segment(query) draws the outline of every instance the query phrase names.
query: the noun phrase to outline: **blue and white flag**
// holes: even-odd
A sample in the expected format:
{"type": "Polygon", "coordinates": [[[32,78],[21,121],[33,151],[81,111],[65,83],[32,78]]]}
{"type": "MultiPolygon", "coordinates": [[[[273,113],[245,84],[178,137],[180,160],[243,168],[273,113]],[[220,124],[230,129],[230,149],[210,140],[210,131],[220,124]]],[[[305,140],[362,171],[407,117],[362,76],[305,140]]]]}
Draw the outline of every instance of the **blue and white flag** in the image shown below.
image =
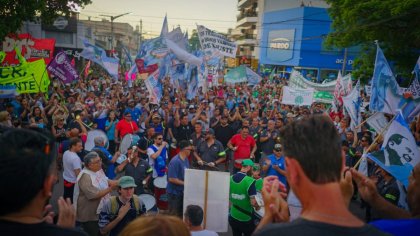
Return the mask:
{"type": "Polygon", "coordinates": [[[151,105],[152,104],[159,104],[163,94],[162,86],[161,82],[158,77],[159,77],[159,70],[155,70],[144,82],[146,87],[149,93],[149,97],[151,105]]]}
{"type": "Polygon", "coordinates": [[[198,70],[197,66],[191,65],[188,68],[188,73],[187,78],[188,84],[188,88],[186,96],[188,100],[191,100],[195,98],[197,94],[199,82],[198,79],[198,70]]]}
{"type": "Polygon", "coordinates": [[[18,95],[17,91],[16,90],[16,86],[14,85],[0,85],[0,99],[7,98],[13,98],[18,95]]]}
{"type": "Polygon", "coordinates": [[[112,57],[107,57],[106,54],[105,50],[95,45],[90,43],[88,39],[84,38],[82,39],[84,46],[83,50],[80,54],[82,57],[86,59],[94,62],[103,67],[114,79],[118,79],[118,73],[119,59],[112,57]]]}
{"type": "Polygon", "coordinates": [[[388,172],[407,187],[408,185],[408,178],[415,165],[420,162],[420,151],[411,132],[409,127],[402,114],[399,111],[389,127],[387,132],[384,137],[384,141],[380,151],[368,154],[368,158],[372,160],[382,168],[388,172]]]}
{"type": "Polygon", "coordinates": [[[404,89],[404,92],[410,92],[412,95],[414,99],[420,98],[420,57],[419,57],[412,73],[414,74],[414,78],[410,86],[406,89],[404,89]]]}
{"type": "Polygon", "coordinates": [[[246,68],[246,72],[248,80],[248,85],[252,85],[254,86],[260,83],[262,79],[262,77],[256,73],[251,69],[247,67],[246,68]]]}
{"type": "Polygon", "coordinates": [[[396,81],[392,71],[379,45],[377,45],[377,51],[374,72],[372,80],[372,91],[369,108],[370,110],[375,111],[382,112],[390,114],[394,114],[399,107],[401,97],[398,93],[399,89],[399,85],[396,81]]]}
{"type": "Polygon", "coordinates": [[[357,82],[357,83],[350,93],[346,96],[342,97],[344,107],[349,115],[351,119],[350,127],[352,130],[358,125],[361,123],[361,111],[360,109],[362,105],[362,100],[360,94],[360,81],[357,82]]]}

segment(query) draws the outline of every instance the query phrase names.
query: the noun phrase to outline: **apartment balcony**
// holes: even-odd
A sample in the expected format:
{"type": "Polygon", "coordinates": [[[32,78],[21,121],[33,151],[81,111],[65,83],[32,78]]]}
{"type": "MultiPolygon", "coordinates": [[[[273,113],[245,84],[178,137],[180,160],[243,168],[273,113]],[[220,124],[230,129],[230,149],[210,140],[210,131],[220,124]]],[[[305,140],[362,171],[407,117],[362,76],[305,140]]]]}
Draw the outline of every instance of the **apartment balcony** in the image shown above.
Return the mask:
{"type": "Polygon", "coordinates": [[[245,34],[241,36],[237,39],[237,42],[236,40],[237,45],[255,45],[257,44],[256,35],[254,34],[245,34]]]}
{"type": "Polygon", "coordinates": [[[252,6],[253,4],[257,4],[258,0],[238,0],[238,8],[246,8],[252,6]]]}
{"type": "Polygon", "coordinates": [[[257,12],[253,12],[255,13],[250,14],[252,13],[246,14],[242,14],[238,15],[237,20],[236,28],[237,27],[247,27],[252,26],[252,25],[257,23],[258,19],[258,15],[257,12]]]}

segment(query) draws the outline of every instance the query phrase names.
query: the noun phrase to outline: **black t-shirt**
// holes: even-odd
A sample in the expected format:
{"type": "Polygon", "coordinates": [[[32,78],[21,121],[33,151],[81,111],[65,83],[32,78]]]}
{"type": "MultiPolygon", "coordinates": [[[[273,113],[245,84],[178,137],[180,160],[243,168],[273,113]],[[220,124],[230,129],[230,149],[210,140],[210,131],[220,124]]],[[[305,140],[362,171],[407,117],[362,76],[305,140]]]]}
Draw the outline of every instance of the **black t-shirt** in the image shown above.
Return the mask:
{"type": "Polygon", "coordinates": [[[222,143],[223,147],[227,147],[227,144],[233,135],[236,133],[231,124],[226,125],[228,126],[222,127],[219,122],[219,124],[214,128],[216,139],[222,143]]]}
{"type": "Polygon", "coordinates": [[[7,221],[3,220],[0,220],[0,235],[5,236],[26,236],[30,235],[35,236],[58,236],[56,235],[65,236],[87,236],[87,234],[81,231],[75,229],[71,229],[61,228],[57,226],[52,224],[48,224],[44,222],[35,224],[25,224],[14,222],[7,221]]]}
{"type": "Polygon", "coordinates": [[[290,223],[278,224],[271,224],[264,227],[253,235],[256,236],[275,236],[280,235],[285,236],[290,235],[297,236],[295,235],[328,236],[334,236],[338,235],[343,236],[349,236],[353,235],[362,236],[376,236],[389,235],[369,225],[365,225],[361,227],[346,227],[313,221],[311,221],[301,218],[294,220],[290,223]]]}
{"type": "Polygon", "coordinates": [[[189,121],[188,125],[182,125],[182,123],[179,127],[175,127],[174,134],[175,137],[178,141],[179,142],[183,140],[187,140],[187,141],[191,139],[191,136],[193,132],[193,128],[190,122],[189,121]]]}

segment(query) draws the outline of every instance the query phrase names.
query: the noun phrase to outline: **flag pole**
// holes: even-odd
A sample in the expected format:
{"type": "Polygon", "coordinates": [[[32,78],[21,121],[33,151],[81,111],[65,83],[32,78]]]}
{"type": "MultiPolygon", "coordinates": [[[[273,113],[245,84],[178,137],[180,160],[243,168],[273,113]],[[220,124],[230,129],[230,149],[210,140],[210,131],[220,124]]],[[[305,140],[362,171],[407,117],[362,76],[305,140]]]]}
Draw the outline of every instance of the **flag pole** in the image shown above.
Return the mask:
{"type": "MultiPolygon", "coordinates": [[[[370,152],[370,150],[378,143],[376,143],[381,136],[383,136],[384,132],[387,131],[387,130],[392,123],[398,115],[397,113],[388,123],[385,128],[381,131],[370,145],[366,151],[364,151],[362,156],[354,166],[355,170],[359,166],[362,159],[367,157],[362,157],[366,154],[370,152]]],[[[406,106],[408,103],[406,102],[401,108],[402,111],[406,106]]]]}
{"type": "Polygon", "coordinates": [[[79,75],[79,79],[80,78],[82,74],[85,70],[88,64],[89,64],[89,59],[88,61],[85,65],[83,69],[81,71],[79,75]]]}

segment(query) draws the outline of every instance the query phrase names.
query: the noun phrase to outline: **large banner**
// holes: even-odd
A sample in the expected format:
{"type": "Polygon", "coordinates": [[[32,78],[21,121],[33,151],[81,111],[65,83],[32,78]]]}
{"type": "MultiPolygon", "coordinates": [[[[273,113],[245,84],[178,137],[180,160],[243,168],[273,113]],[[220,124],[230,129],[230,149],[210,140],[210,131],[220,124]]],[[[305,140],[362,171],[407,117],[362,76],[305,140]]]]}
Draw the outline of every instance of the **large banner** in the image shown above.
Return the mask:
{"type": "Polygon", "coordinates": [[[4,67],[0,67],[0,85],[12,85],[16,86],[16,91],[21,94],[24,93],[30,93],[47,92],[50,81],[48,75],[46,71],[46,65],[44,60],[40,59],[36,61],[30,62],[26,62],[18,53],[18,57],[20,57],[21,64],[17,66],[4,67]]]}
{"type": "Polygon", "coordinates": [[[74,80],[78,80],[79,78],[78,72],[75,69],[71,64],[65,52],[61,50],[55,57],[48,66],[47,68],[49,72],[60,79],[65,83],[70,83],[74,80]]]}
{"type": "Polygon", "coordinates": [[[309,81],[302,76],[300,72],[293,70],[290,76],[289,85],[290,87],[297,88],[312,88],[318,91],[327,91],[333,93],[335,89],[337,81],[333,81],[326,83],[322,84],[316,83],[309,81]]]}
{"type": "Polygon", "coordinates": [[[202,49],[202,50],[207,51],[215,50],[220,52],[221,54],[225,56],[234,58],[236,57],[237,45],[233,42],[232,42],[225,36],[221,34],[215,32],[203,26],[199,25],[200,26],[197,26],[199,38],[202,49]]]}
{"type": "Polygon", "coordinates": [[[43,58],[48,65],[53,57],[54,50],[55,46],[55,39],[40,39],[34,38],[29,34],[21,34],[16,38],[10,37],[6,37],[3,43],[3,51],[6,52],[6,56],[3,62],[2,61],[2,65],[6,66],[17,65],[19,64],[19,60],[14,49],[16,46],[28,62],[35,61],[39,59],[43,58]]]}
{"type": "Polygon", "coordinates": [[[314,91],[313,89],[300,89],[292,88],[284,85],[283,90],[283,95],[282,102],[283,104],[292,105],[305,106],[309,106],[313,103],[314,91]]]}

